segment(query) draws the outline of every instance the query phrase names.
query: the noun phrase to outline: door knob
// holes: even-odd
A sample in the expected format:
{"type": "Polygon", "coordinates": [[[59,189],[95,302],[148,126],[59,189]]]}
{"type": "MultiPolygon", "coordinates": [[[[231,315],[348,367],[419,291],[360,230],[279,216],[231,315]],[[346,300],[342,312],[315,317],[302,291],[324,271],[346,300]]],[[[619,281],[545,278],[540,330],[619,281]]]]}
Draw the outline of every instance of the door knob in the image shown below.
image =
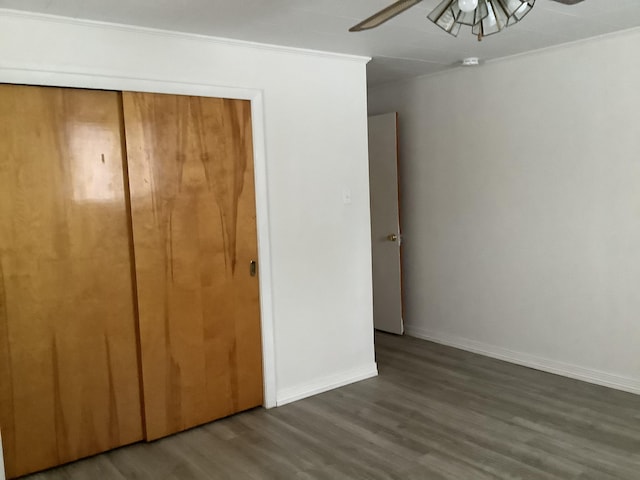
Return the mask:
{"type": "Polygon", "coordinates": [[[387,236],[387,240],[392,242],[396,242],[398,239],[398,238],[397,234],[391,234],[387,236]]]}

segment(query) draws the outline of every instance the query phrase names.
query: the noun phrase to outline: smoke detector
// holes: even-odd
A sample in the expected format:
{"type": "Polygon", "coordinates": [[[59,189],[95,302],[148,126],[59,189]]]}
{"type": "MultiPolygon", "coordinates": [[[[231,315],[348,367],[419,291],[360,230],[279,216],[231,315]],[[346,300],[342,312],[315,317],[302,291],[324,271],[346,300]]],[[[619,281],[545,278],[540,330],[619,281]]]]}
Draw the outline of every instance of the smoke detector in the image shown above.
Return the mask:
{"type": "Polygon", "coordinates": [[[468,57],[463,59],[461,63],[463,67],[464,66],[477,66],[481,63],[478,57],[468,57]]]}

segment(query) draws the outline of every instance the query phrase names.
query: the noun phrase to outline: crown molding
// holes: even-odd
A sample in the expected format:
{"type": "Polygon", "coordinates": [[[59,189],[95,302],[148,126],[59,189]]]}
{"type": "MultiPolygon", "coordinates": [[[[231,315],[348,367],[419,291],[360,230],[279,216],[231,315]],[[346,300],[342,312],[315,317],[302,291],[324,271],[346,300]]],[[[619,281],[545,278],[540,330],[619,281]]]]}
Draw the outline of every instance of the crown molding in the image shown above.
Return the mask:
{"type": "MultiPolygon", "coordinates": [[[[518,53],[486,60],[483,62],[485,66],[489,66],[546,54],[582,46],[587,46],[591,44],[625,37],[640,34],[640,26],[611,32],[539,48],[518,53]]],[[[445,76],[461,72],[470,72],[477,69],[469,69],[469,67],[459,65],[455,65],[438,71],[416,76],[381,82],[368,87],[369,91],[398,84],[404,84],[416,81],[425,80],[436,77],[445,76]]]]}
{"type": "Polygon", "coordinates": [[[370,61],[371,57],[365,56],[277,45],[214,36],[132,25],[69,17],[20,10],[0,8],[0,17],[23,19],[44,22],[122,31],[131,33],[152,35],[171,38],[184,39],[206,43],[229,46],[270,51],[277,53],[288,54],[300,56],[309,56],[343,60],[366,64],[370,61]]]}

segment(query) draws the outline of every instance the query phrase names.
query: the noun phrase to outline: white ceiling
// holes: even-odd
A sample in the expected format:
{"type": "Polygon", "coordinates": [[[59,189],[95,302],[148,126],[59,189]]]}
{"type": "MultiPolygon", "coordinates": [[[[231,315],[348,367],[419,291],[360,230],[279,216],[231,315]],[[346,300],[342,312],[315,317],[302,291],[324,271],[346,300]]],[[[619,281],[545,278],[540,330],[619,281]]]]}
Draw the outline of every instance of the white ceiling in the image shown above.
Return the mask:
{"type": "Polygon", "coordinates": [[[375,59],[368,66],[369,85],[440,71],[451,67],[464,57],[475,56],[488,60],[640,26],[640,0],[588,0],[573,6],[566,6],[547,0],[538,0],[533,10],[522,22],[480,42],[467,30],[461,31],[458,38],[452,37],[431,23],[426,17],[440,0],[426,0],[376,29],[358,33],[348,33],[349,27],[387,5],[394,0],[0,0],[0,7],[194,33],[280,45],[371,56],[375,59]]]}

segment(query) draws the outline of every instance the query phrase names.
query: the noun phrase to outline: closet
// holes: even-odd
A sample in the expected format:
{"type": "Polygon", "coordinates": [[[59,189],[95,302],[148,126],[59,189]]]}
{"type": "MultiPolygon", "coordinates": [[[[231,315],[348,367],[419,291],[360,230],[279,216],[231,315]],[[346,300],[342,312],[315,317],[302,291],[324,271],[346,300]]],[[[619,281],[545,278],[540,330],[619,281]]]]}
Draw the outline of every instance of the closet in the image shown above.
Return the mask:
{"type": "Polygon", "coordinates": [[[262,367],[258,288],[253,261],[257,255],[254,185],[249,101],[124,92],[123,96],[138,296],[142,371],[144,382],[145,413],[147,438],[153,439],[262,404],[262,367]]]}
{"type": "Polygon", "coordinates": [[[250,104],[242,100],[29,86],[0,85],[0,423],[8,478],[16,477],[141,440],[152,440],[262,404],[262,366],[250,104]]]}

